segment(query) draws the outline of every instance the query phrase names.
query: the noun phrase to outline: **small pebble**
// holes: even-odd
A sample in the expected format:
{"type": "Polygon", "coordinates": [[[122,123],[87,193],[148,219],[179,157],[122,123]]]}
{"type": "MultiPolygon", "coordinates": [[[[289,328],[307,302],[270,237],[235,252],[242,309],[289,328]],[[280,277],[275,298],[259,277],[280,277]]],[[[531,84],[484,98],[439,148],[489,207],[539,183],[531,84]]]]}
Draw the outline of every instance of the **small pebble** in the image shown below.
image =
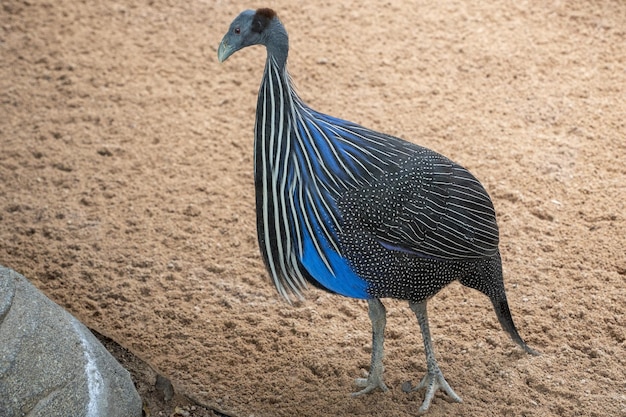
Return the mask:
{"type": "Polygon", "coordinates": [[[402,385],[401,388],[403,392],[408,393],[412,391],[412,383],[409,379],[409,381],[405,381],[402,385]]]}
{"type": "Polygon", "coordinates": [[[173,416],[178,416],[189,417],[190,415],[191,414],[187,411],[179,407],[176,407],[174,411],[173,416]]]}

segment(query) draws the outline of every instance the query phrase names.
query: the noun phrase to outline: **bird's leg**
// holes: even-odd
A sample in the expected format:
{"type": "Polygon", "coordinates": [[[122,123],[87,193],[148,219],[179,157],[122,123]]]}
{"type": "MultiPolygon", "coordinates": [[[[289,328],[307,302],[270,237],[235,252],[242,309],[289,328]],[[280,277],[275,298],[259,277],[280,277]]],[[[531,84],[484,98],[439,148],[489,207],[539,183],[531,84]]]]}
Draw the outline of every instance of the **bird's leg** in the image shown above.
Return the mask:
{"type": "Polygon", "coordinates": [[[413,390],[426,389],[424,400],[418,411],[418,415],[425,413],[428,409],[437,390],[440,389],[447,393],[450,398],[456,402],[462,402],[461,398],[456,394],[446,381],[436,361],[432,344],[429,327],[427,312],[427,302],[423,301],[418,303],[409,302],[410,307],[416,315],[421,329],[424,344],[427,363],[427,373],[418,385],[413,390]]]}
{"type": "Polygon", "coordinates": [[[372,333],[373,335],[371,363],[367,378],[357,378],[354,382],[363,389],[352,394],[352,396],[357,396],[368,393],[377,388],[387,392],[388,389],[383,380],[383,375],[384,367],[382,361],[383,355],[384,330],[386,323],[386,310],[380,299],[368,299],[369,314],[372,324],[372,333]]]}

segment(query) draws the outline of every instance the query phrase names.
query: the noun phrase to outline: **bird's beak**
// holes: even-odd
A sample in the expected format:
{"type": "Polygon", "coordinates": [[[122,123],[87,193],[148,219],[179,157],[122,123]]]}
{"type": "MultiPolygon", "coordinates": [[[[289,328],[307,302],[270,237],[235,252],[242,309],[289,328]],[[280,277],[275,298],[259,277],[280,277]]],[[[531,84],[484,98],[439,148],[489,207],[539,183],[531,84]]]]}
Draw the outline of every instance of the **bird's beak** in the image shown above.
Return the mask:
{"type": "Polygon", "coordinates": [[[220,63],[224,62],[227,58],[235,52],[235,48],[232,47],[228,42],[226,38],[227,37],[224,37],[219,46],[217,51],[218,59],[220,63]]]}

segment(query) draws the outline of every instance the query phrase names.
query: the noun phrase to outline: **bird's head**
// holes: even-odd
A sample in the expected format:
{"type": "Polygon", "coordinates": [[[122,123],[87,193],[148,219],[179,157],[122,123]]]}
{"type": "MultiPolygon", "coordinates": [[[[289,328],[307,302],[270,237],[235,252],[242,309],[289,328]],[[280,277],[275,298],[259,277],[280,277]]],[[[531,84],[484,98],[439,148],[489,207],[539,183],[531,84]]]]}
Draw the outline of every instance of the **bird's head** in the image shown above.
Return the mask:
{"type": "Polygon", "coordinates": [[[270,27],[273,20],[278,20],[275,12],[272,9],[266,8],[255,10],[247,10],[238,15],[231,24],[228,31],[223,38],[218,49],[218,59],[221,63],[237,51],[248,46],[255,45],[267,45],[269,40],[270,27]]]}

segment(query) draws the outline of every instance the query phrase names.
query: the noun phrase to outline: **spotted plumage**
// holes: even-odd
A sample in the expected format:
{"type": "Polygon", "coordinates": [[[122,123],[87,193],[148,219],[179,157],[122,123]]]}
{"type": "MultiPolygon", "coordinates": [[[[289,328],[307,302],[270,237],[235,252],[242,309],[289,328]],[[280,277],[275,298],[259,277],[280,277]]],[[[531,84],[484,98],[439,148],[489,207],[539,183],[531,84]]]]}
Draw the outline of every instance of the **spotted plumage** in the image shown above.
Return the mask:
{"type": "Polygon", "coordinates": [[[255,130],[254,161],[258,241],[265,264],[279,293],[286,298],[301,297],[307,283],[347,297],[367,299],[373,326],[372,362],[368,379],[357,381],[364,389],[356,394],[366,393],[376,388],[386,389],[382,376],[382,356],[385,309],[379,299],[388,297],[407,300],[421,324],[429,372],[417,388],[426,387],[426,396],[420,412],[427,411],[436,389],[442,389],[454,400],[461,401],[444,379],[434,357],[427,320],[426,301],[449,283],[456,280],[489,296],[501,323],[515,341],[527,351],[533,353],[517,333],[510,314],[504,290],[495,211],[487,192],[470,172],[438,153],[414,144],[311,109],[296,94],[287,71],[288,36],[275,12],[269,9],[246,10],[233,21],[218,50],[218,57],[222,62],[239,49],[258,44],[267,47],[267,58],[258,97],[255,130]]]}

